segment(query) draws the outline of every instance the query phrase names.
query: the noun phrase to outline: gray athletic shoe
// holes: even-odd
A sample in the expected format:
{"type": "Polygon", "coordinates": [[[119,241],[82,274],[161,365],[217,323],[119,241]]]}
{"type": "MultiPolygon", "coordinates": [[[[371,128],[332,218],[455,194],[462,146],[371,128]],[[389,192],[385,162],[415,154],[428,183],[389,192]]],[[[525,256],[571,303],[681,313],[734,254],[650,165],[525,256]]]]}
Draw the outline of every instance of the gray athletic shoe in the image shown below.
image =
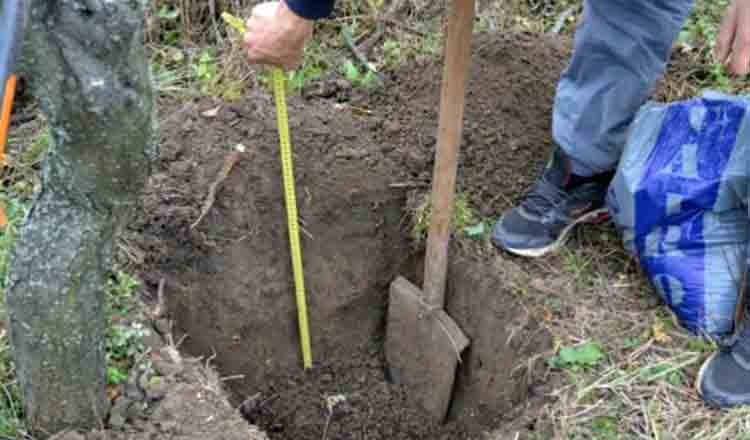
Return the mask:
{"type": "Polygon", "coordinates": [[[727,348],[723,348],[714,353],[710,358],[705,361],[699,372],[696,382],[696,388],[699,394],[708,405],[722,409],[750,404],[750,326],[746,325],[738,335],[735,342],[727,348]]]}
{"type": "Polygon", "coordinates": [[[527,257],[540,257],[556,250],[561,246],[574,226],[581,223],[596,223],[607,220],[609,216],[605,204],[606,193],[614,172],[610,172],[590,177],[575,176],[570,171],[570,161],[558,147],[544,172],[524,201],[518,206],[507,211],[493,227],[492,236],[493,242],[499,247],[511,253],[527,257]]]}

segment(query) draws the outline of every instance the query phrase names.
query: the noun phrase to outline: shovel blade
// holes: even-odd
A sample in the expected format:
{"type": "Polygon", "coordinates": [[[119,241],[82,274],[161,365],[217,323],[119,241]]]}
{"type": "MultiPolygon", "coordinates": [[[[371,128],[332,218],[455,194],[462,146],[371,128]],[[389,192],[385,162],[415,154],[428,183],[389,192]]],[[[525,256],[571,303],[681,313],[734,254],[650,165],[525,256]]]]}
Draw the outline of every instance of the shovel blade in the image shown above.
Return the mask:
{"type": "Polygon", "coordinates": [[[411,397],[426,413],[435,424],[444,422],[450,404],[460,355],[469,344],[469,340],[449,315],[443,310],[431,310],[421,301],[422,293],[415,285],[402,277],[398,277],[391,285],[385,348],[385,353],[390,375],[396,384],[404,386],[411,393],[411,397]]]}

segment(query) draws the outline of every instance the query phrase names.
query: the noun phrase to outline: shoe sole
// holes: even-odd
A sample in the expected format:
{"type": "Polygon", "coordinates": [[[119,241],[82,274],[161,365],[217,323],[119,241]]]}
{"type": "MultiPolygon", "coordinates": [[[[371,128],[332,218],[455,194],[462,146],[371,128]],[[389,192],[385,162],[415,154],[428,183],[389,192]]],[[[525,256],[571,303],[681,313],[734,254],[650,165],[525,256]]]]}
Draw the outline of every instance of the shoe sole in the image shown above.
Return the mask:
{"type": "Polygon", "coordinates": [[[700,369],[698,373],[694,382],[693,387],[699,398],[703,400],[704,404],[711,409],[718,410],[723,410],[730,409],[730,406],[725,405],[719,402],[706,400],[706,398],[703,394],[701,390],[701,385],[709,365],[714,359],[714,358],[720,354],[718,350],[713,353],[705,360],[700,369]]]}
{"type": "Polygon", "coordinates": [[[700,397],[704,398],[701,391],[701,383],[703,382],[703,378],[708,367],[712,360],[718,355],[718,350],[710,356],[705,360],[698,373],[695,380],[693,385],[695,390],[700,397]]]}
{"type": "Polygon", "coordinates": [[[531,258],[540,258],[556,251],[564,245],[570,233],[577,225],[586,223],[591,224],[598,224],[608,220],[610,217],[606,208],[603,208],[589,212],[585,215],[578,218],[565,227],[561,232],[559,237],[551,244],[541,248],[529,249],[523,249],[501,246],[502,248],[511,253],[519,256],[531,258]]]}

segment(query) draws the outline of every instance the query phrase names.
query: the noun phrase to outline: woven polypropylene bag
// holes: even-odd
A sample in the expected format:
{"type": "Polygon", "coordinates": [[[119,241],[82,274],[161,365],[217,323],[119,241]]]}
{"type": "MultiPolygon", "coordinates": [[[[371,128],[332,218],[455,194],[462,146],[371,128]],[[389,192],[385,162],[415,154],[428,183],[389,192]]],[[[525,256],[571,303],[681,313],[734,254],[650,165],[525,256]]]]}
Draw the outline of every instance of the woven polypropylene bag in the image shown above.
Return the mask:
{"type": "Polygon", "coordinates": [[[641,109],[631,125],[627,144],[608,194],[608,207],[615,223],[622,233],[626,249],[636,256],[655,289],[688,330],[711,337],[722,337],[733,331],[735,310],[743,274],[747,267],[747,251],[749,226],[747,205],[750,128],[750,101],[744,98],[709,92],[698,98],[666,104],[648,103],[641,109]]]}

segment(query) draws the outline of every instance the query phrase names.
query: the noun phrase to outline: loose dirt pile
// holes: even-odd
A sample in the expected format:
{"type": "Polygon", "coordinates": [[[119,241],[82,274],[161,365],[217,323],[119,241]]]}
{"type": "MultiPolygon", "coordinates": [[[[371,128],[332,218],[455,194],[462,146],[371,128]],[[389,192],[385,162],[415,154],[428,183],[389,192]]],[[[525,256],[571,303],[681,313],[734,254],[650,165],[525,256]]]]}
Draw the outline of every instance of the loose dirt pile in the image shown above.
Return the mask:
{"type": "Polygon", "coordinates": [[[141,322],[146,331],[144,356],[147,360],[131,370],[124,384],[108,389],[113,400],[107,419],[107,429],[97,429],[84,433],[68,431],[58,433],[49,440],[145,440],[167,438],[178,440],[268,440],[267,436],[255,426],[248,424],[237,409],[230,404],[225,385],[214,370],[203,359],[183,356],[176,348],[169,324],[164,318],[141,322]]]}
{"type": "MultiPolygon", "coordinates": [[[[467,95],[464,133],[458,175],[458,191],[466,193],[483,216],[495,217],[518,201],[527,191],[548,159],[551,146],[551,116],[555,86],[569,55],[570,45],[568,39],[522,34],[480,36],[476,38],[467,95]]],[[[377,142],[393,153],[388,156],[399,164],[398,170],[406,173],[410,181],[427,185],[431,182],[433,158],[436,139],[442,70],[442,59],[429,59],[422,65],[407,65],[396,72],[390,84],[373,94],[361,93],[352,98],[352,105],[375,109],[382,117],[379,128],[375,134],[377,142]]]]}
{"type": "MultiPolygon", "coordinates": [[[[145,271],[140,275],[155,290],[162,279],[171,315],[187,338],[183,345],[190,353],[214,356],[213,362],[224,375],[243,375],[228,382],[248,419],[279,439],[402,439],[475,438],[503,421],[503,415],[526,400],[534,381],[534,356],[550,348],[550,338],[504,281],[521,270],[488,252],[477,252],[474,245],[457,247],[453,253],[447,309],[473,341],[464,357],[451,413],[453,421],[444,427],[430,427],[410,403],[408,392],[389,383],[381,353],[388,285],[398,272],[419,283],[419,258],[407,236],[406,200],[429,189],[438,110],[441,64],[438,60],[402,68],[379,92],[355,94],[348,103],[292,98],[290,112],[314,355],[319,364],[310,372],[300,372],[297,326],[273,104],[268,93],[258,93],[233,103],[202,99],[163,113],[161,158],[143,201],[143,210],[130,229],[129,240],[145,271]],[[238,142],[247,147],[216,192],[215,202],[196,226],[210,188],[238,142]]],[[[548,157],[552,95],[568,50],[557,42],[516,35],[481,38],[477,43],[471,77],[459,186],[482,216],[493,218],[525,192],[548,157]]]]}

